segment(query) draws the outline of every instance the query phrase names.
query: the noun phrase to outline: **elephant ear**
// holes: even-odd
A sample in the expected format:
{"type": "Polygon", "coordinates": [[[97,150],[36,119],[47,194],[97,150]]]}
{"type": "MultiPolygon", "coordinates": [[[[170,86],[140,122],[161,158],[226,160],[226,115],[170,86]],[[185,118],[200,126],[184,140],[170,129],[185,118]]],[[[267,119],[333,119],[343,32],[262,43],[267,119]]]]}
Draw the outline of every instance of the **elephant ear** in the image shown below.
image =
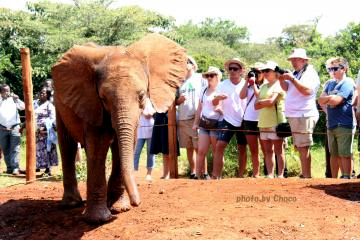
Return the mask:
{"type": "Polygon", "coordinates": [[[146,64],[148,71],[148,76],[149,80],[148,91],[149,96],[154,107],[157,112],[166,112],[174,100],[176,89],[181,86],[181,85],[185,79],[187,71],[186,68],[186,64],[187,58],[185,49],[173,41],[159,34],[149,34],[138,41],[127,47],[126,51],[131,55],[139,59],[146,64]]]}
{"type": "Polygon", "coordinates": [[[95,67],[106,55],[110,51],[111,47],[98,47],[93,44],[87,44],[83,46],[75,46],[66,52],[63,56],[52,68],[52,75],[54,82],[54,87],[56,94],[56,101],[60,101],[77,114],[80,118],[89,123],[96,126],[102,125],[103,117],[103,107],[97,92],[96,81],[95,67]]]}

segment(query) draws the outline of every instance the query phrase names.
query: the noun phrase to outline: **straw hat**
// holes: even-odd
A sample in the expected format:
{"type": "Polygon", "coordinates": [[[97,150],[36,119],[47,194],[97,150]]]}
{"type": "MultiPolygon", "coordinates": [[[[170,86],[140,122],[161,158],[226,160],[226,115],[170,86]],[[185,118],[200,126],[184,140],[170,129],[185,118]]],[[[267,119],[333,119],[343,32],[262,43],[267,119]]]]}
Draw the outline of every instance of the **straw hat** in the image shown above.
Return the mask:
{"type": "Polygon", "coordinates": [[[212,73],[217,74],[219,79],[223,78],[222,77],[222,73],[219,69],[219,68],[213,66],[209,66],[208,70],[206,72],[202,73],[202,75],[205,79],[205,75],[208,74],[212,73]]]}
{"type": "Polygon", "coordinates": [[[243,69],[245,68],[245,64],[238,58],[233,58],[228,60],[227,60],[224,65],[225,68],[228,72],[228,68],[231,63],[234,63],[239,65],[243,69]]]}

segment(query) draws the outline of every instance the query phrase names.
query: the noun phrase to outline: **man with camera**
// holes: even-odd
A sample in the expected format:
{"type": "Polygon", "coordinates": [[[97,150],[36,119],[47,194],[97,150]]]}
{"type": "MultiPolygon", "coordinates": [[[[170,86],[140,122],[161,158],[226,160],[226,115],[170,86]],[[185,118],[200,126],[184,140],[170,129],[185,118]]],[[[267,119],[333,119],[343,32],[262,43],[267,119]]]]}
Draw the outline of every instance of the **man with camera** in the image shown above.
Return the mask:
{"type": "Polygon", "coordinates": [[[25,106],[18,96],[10,92],[10,88],[8,84],[1,85],[0,113],[0,146],[3,151],[5,161],[7,168],[6,173],[15,175],[19,175],[19,163],[20,141],[20,119],[19,115],[18,110],[24,110],[25,106]]]}
{"type": "Polygon", "coordinates": [[[294,145],[299,152],[300,156],[302,172],[300,178],[311,178],[311,160],[310,147],[313,143],[312,134],[319,117],[319,115],[316,104],[316,95],[320,85],[320,80],[318,74],[312,65],[308,64],[309,58],[307,56],[305,49],[299,48],[293,50],[292,54],[288,58],[292,65],[295,71],[291,73],[290,72],[286,72],[279,77],[280,83],[283,90],[287,92],[285,100],[285,115],[288,119],[291,128],[294,145]]]}

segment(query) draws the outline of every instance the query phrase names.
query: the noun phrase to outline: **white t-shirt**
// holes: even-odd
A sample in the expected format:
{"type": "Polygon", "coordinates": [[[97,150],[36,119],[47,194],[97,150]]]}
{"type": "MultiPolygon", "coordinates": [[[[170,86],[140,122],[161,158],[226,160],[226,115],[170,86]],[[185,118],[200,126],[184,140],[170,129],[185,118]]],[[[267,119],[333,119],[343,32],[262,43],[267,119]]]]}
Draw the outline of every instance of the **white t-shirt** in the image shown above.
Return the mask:
{"type": "Polygon", "coordinates": [[[140,115],[138,128],[137,131],[137,138],[140,139],[148,139],[152,137],[152,134],[154,122],[154,118],[152,117],[147,119],[144,114],[149,115],[147,114],[152,115],[155,113],[155,109],[153,107],[151,102],[149,98],[148,97],[145,101],[145,106],[142,114],[140,115]]]}
{"type": "Polygon", "coordinates": [[[149,119],[145,118],[145,117],[142,113],[139,120],[139,125],[137,131],[137,138],[140,139],[148,139],[152,137],[152,134],[154,122],[154,118],[152,117],[149,119]]]}
{"type": "Polygon", "coordinates": [[[244,120],[249,121],[258,121],[259,111],[257,110],[255,110],[255,106],[256,97],[254,94],[254,92],[253,87],[248,87],[247,94],[247,106],[245,110],[244,119],[244,120]]]}
{"type": "Polygon", "coordinates": [[[23,110],[25,109],[25,105],[19,98],[16,103],[14,101],[12,97],[9,97],[5,99],[0,98],[0,124],[6,128],[10,128],[15,125],[20,123],[20,119],[19,115],[18,110],[23,110]]]}
{"type": "Polygon", "coordinates": [[[286,94],[285,103],[285,117],[318,117],[319,115],[317,108],[316,102],[316,98],[317,92],[320,86],[320,80],[318,74],[312,65],[308,65],[306,69],[299,80],[302,83],[308,88],[312,89],[312,93],[309,95],[304,95],[300,93],[291,81],[286,80],[288,84],[288,90],[286,94]]]}
{"type": "Polygon", "coordinates": [[[187,79],[179,89],[178,94],[178,96],[183,95],[184,95],[186,99],[182,104],[178,105],[178,120],[187,120],[192,119],[195,117],[195,113],[197,109],[202,89],[207,86],[207,81],[203,79],[201,74],[199,73],[194,73],[191,77],[187,79]]]}
{"type": "Polygon", "coordinates": [[[221,115],[220,114],[219,112],[214,111],[215,107],[212,102],[216,94],[216,91],[213,92],[209,95],[208,96],[206,91],[205,94],[203,94],[205,90],[204,88],[200,97],[200,100],[202,104],[202,107],[201,116],[204,116],[208,118],[213,119],[219,120],[221,115]]]}
{"type": "Polygon", "coordinates": [[[228,122],[234,126],[239,127],[240,127],[243,119],[244,112],[245,106],[246,108],[247,99],[240,99],[240,95],[239,95],[242,88],[245,83],[245,80],[241,80],[237,85],[235,85],[228,79],[227,79],[223,81],[217,86],[217,91],[216,89],[217,94],[221,94],[222,93],[227,95],[226,99],[222,101],[223,114],[223,118],[228,122]]]}

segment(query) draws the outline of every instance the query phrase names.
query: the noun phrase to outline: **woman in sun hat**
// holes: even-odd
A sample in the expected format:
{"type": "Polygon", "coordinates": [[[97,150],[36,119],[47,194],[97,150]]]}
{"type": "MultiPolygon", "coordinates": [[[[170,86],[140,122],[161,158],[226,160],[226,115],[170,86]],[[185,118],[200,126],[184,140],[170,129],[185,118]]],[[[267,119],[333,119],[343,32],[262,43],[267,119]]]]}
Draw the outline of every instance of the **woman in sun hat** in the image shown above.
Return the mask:
{"type": "Polygon", "coordinates": [[[281,88],[278,79],[280,74],[274,71],[278,66],[277,62],[267,61],[265,65],[262,69],[267,82],[260,87],[259,97],[255,103],[255,109],[259,110],[259,119],[258,126],[260,130],[260,139],[264,141],[265,151],[265,161],[268,173],[267,178],[274,178],[275,157],[274,152],[276,153],[278,164],[278,177],[283,178],[285,163],[284,148],[283,146],[284,138],[278,137],[275,131],[278,124],[286,121],[284,113],[284,92],[281,88]]]}
{"type": "Polygon", "coordinates": [[[218,121],[221,116],[221,110],[213,105],[212,102],[215,96],[217,84],[221,81],[222,75],[221,71],[216,67],[210,66],[207,71],[202,74],[203,78],[208,81],[208,86],[202,92],[200,96],[199,103],[195,117],[193,129],[199,128],[198,151],[196,163],[196,177],[203,179],[211,179],[207,171],[206,155],[211,144],[212,150],[214,155],[218,132],[216,128],[212,129],[207,129],[199,126],[200,120],[202,118],[214,120],[214,122],[218,121]]]}

